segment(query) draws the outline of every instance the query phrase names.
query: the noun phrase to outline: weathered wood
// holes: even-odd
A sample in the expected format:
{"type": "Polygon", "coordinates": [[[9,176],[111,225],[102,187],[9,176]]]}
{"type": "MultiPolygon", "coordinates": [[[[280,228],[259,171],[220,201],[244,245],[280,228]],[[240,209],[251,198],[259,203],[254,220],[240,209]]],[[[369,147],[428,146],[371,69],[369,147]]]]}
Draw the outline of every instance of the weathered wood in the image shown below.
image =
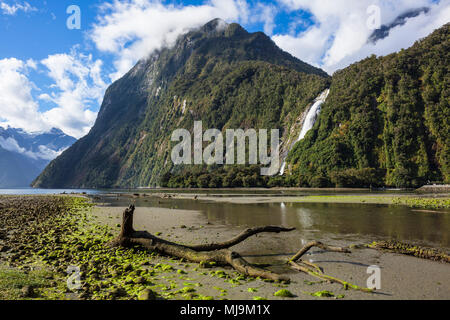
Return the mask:
{"type": "Polygon", "coordinates": [[[344,286],[345,289],[350,289],[348,288],[365,292],[373,292],[373,290],[368,288],[358,286],[337,278],[324,274],[321,268],[315,264],[300,259],[303,255],[307,253],[310,249],[314,247],[318,247],[326,251],[346,253],[351,253],[351,251],[346,248],[329,246],[317,241],[312,241],[308,243],[300,250],[290,259],[288,260],[288,264],[295,270],[306,273],[319,279],[324,280],[330,282],[338,283],[344,286]]]}
{"type": "Polygon", "coordinates": [[[270,226],[257,228],[249,229],[231,240],[220,243],[194,246],[189,246],[177,244],[157,237],[145,231],[135,231],[133,228],[133,217],[135,206],[131,206],[124,211],[121,231],[119,237],[112,244],[127,247],[136,245],[140,245],[153,252],[180,258],[199,263],[204,262],[213,262],[224,265],[229,265],[242,274],[254,277],[259,277],[279,282],[289,282],[289,278],[258,267],[253,266],[249,263],[240,255],[236,252],[229,250],[228,248],[237,244],[256,234],[264,232],[285,232],[294,230],[296,228],[287,228],[270,226]]]}
{"type": "Polygon", "coordinates": [[[317,241],[313,241],[308,243],[299,251],[289,260],[294,262],[298,260],[308,251],[313,247],[317,247],[327,251],[337,252],[346,253],[351,253],[351,251],[346,248],[329,246],[317,241]]]}
{"type": "Polygon", "coordinates": [[[229,248],[236,245],[241,242],[254,235],[261,233],[272,233],[289,232],[295,230],[295,228],[287,228],[276,226],[266,226],[262,227],[259,227],[248,229],[243,232],[237,236],[229,240],[220,243],[216,243],[204,244],[200,245],[186,246],[196,251],[210,251],[229,248]]]}

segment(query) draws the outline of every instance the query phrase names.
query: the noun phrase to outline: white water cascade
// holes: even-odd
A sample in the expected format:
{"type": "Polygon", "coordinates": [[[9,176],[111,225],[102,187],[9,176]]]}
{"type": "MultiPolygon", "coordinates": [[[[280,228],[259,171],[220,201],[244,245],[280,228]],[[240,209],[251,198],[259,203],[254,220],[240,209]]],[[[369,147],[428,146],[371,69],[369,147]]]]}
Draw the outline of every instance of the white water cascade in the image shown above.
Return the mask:
{"type": "MultiPolygon", "coordinates": [[[[315,123],[321,111],[321,107],[326,100],[331,90],[327,89],[318,96],[308,112],[303,123],[301,131],[297,140],[292,146],[293,147],[294,145],[305,137],[309,130],[311,130],[315,123]]],[[[280,175],[284,175],[286,165],[286,161],[283,161],[280,171],[280,175]]]]}

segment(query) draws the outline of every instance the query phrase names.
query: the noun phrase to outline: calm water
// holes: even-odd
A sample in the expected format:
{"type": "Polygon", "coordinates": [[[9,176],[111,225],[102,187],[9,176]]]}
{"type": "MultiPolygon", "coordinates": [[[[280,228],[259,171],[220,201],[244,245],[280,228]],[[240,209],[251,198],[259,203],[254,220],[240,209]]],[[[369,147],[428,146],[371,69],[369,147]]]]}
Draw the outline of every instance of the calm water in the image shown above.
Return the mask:
{"type": "Polygon", "coordinates": [[[295,227],[302,232],[313,237],[322,237],[355,240],[365,240],[396,239],[402,241],[411,241],[419,244],[450,248],[450,211],[422,211],[402,206],[358,204],[292,203],[237,204],[220,202],[173,199],[162,199],[149,197],[132,199],[118,196],[103,196],[93,201],[102,202],[109,206],[126,206],[132,203],[142,207],[158,207],[200,211],[210,222],[233,226],[244,226],[279,225],[295,227]]]}
{"type": "Polygon", "coordinates": [[[96,194],[101,192],[99,190],[85,189],[41,189],[27,188],[5,189],[1,189],[0,187],[0,195],[35,195],[56,194],[66,193],[68,194],[73,193],[77,193],[96,194]]]}
{"type": "MultiPolygon", "coordinates": [[[[245,226],[276,225],[293,226],[306,235],[317,238],[325,237],[330,238],[368,241],[383,239],[396,239],[402,241],[410,241],[420,244],[450,248],[450,211],[423,211],[400,206],[361,204],[285,203],[236,204],[210,201],[195,201],[187,199],[163,199],[152,197],[133,198],[120,196],[119,193],[149,193],[158,192],[162,190],[86,190],[60,189],[56,190],[40,189],[0,189],[0,194],[38,194],[85,193],[91,195],[94,201],[113,206],[126,206],[133,203],[137,206],[167,208],[200,211],[211,223],[233,226],[245,226]]],[[[314,192],[294,191],[252,190],[239,191],[235,190],[221,191],[197,191],[195,194],[207,194],[219,197],[226,195],[250,196],[254,195],[265,196],[307,195],[314,192]]],[[[325,192],[321,191],[313,194],[342,194],[342,192],[325,192]]]]}

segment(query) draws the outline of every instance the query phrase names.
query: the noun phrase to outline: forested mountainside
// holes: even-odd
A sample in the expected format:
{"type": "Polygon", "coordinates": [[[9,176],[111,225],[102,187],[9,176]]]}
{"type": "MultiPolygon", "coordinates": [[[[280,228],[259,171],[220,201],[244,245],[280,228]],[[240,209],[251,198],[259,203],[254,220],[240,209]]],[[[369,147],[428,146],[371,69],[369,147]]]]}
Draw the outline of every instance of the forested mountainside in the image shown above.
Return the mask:
{"type": "Polygon", "coordinates": [[[81,139],[50,164],[32,185],[36,187],[54,188],[60,187],[137,187],[158,185],[163,175],[173,170],[170,154],[174,143],[169,141],[173,131],[180,128],[192,130],[194,121],[203,120],[203,128],[231,129],[264,128],[272,129],[279,128],[284,133],[293,126],[299,116],[316,96],[330,85],[330,78],[326,73],[299,60],[278,48],[272,40],[261,32],[249,33],[237,24],[226,24],[220,20],[213,20],[198,30],[194,30],[179,38],[174,47],[163,49],[142,60],[127,74],[108,88],[95,125],[87,136],[81,139]]]}
{"type": "Polygon", "coordinates": [[[225,25],[221,20],[214,20],[203,27],[180,37],[174,47],[163,49],[142,60],[126,75],[107,90],[97,121],[91,132],[50,164],[34,183],[36,187],[145,187],[158,185],[174,187],[237,187],[268,186],[336,187],[389,186],[414,187],[433,181],[450,182],[449,147],[449,118],[449,24],[444,26],[410,48],[384,57],[373,56],[337,72],[331,78],[322,71],[306,64],[279,49],[268,37],[261,33],[249,33],[237,24],[225,25]],[[203,120],[203,128],[232,129],[262,128],[281,129],[284,148],[298,136],[305,115],[317,96],[329,87],[330,93],[314,126],[293,148],[289,154],[284,175],[270,178],[259,176],[257,166],[204,166],[174,167],[169,157],[174,143],[170,142],[171,133],[178,128],[192,130],[194,121],[203,120]]]}
{"type": "Polygon", "coordinates": [[[450,104],[450,24],[447,24],[410,48],[385,57],[371,57],[350,66],[333,75],[329,96],[322,108],[322,112],[313,129],[307,134],[306,138],[298,143],[289,155],[288,173],[291,177],[290,183],[300,186],[322,187],[327,186],[378,186],[382,185],[408,187],[416,187],[431,181],[441,181],[450,182],[450,104]]]}

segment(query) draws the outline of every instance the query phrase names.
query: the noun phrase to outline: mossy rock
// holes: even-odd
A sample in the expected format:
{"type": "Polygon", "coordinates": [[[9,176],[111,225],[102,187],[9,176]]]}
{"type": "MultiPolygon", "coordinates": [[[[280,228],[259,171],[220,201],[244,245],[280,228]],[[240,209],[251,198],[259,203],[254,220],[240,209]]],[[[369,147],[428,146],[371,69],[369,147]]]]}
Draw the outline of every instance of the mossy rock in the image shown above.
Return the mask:
{"type": "Polygon", "coordinates": [[[288,290],[286,289],[282,289],[274,293],[274,296],[279,297],[281,297],[292,298],[296,296],[288,290]]]}
{"type": "Polygon", "coordinates": [[[156,293],[149,289],[143,289],[145,290],[141,291],[138,297],[138,300],[155,300],[156,298],[156,293]]]}

